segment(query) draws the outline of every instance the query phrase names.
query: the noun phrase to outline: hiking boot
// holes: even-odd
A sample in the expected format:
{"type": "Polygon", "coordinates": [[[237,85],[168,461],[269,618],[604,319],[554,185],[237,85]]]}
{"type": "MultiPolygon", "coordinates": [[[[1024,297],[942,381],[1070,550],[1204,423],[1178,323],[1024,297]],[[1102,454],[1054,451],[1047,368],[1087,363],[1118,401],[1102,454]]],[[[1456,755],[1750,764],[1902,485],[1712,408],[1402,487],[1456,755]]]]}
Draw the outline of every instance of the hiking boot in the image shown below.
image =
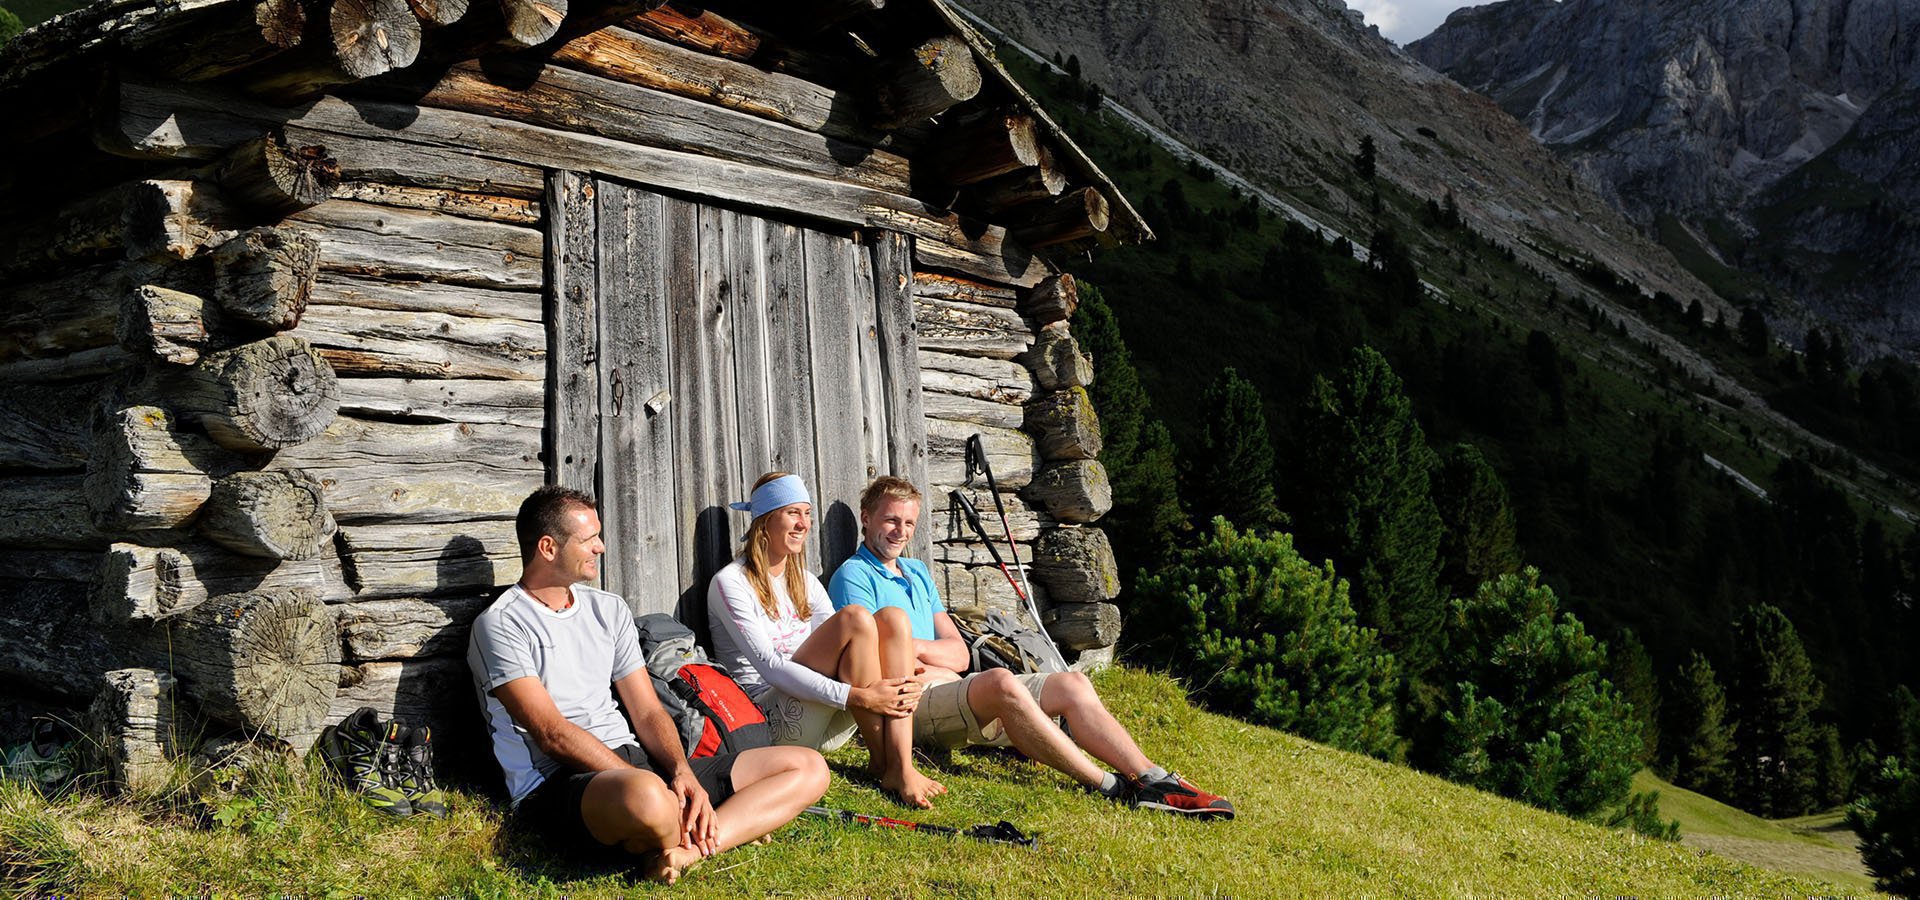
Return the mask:
{"type": "Polygon", "coordinates": [[[1169,773],[1163,777],[1149,781],[1131,780],[1128,800],[1134,807],[1158,810],[1200,819],[1233,819],[1235,812],[1232,804],[1222,797],[1200,790],[1177,774],[1169,773]]]}
{"type": "Polygon", "coordinates": [[[377,710],[371,707],[361,707],[336,726],[329,726],[321,735],[319,747],[325,761],[342,776],[348,788],[363,795],[368,805],[384,813],[397,817],[408,817],[414,812],[405,794],[396,787],[397,779],[389,778],[386,773],[395,768],[386,761],[397,756],[398,746],[387,739],[399,723],[381,723],[377,710]]]}
{"type": "Polygon", "coordinates": [[[72,742],[59,725],[47,718],[34,721],[31,737],[28,741],[0,753],[0,768],[5,778],[33,785],[44,794],[57,793],[70,784],[76,773],[74,762],[76,754],[72,742]]]}
{"type": "Polygon", "coordinates": [[[400,763],[398,787],[405,795],[414,814],[423,814],[444,818],[449,814],[446,795],[437,786],[433,771],[431,732],[429,727],[421,726],[410,731],[406,736],[400,763]]]}

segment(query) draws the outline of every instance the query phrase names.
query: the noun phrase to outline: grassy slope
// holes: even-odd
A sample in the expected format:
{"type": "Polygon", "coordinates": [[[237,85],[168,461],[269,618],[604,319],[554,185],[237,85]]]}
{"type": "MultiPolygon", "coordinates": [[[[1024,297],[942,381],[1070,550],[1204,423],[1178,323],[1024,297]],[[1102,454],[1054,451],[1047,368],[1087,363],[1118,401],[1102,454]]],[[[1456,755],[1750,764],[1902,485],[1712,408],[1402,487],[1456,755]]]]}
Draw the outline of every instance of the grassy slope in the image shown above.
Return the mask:
{"type": "Polygon", "coordinates": [[[1854,837],[1838,811],[1786,820],[1766,820],[1697,793],[1670,784],[1645,770],[1634,776],[1633,791],[1659,791],[1661,816],[1680,821],[1683,844],[1770,869],[1825,880],[1855,891],[1868,891],[1874,882],[1866,872],[1854,844],[1854,837]]]}
{"type": "MultiPolygon", "coordinates": [[[[1770,873],[1686,848],[1579,823],[1380,762],[1199,711],[1163,676],[1118,670],[1101,676],[1101,690],[1159,760],[1234,798],[1243,813],[1235,823],[1201,824],[1116,807],[1069,788],[1064,778],[1000,755],[961,753],[940,772],[955,793],[926,820],[957,825],[1006,818],[1043,837],[1037,853],[803,820],[779,832],[773,845],[735,851],[693,872],[678,895],[693,897],[802,896],[1414,895],[1419,896],[1612,895],[1805,895],[1833,893],[1836,885],[1770,873]]],[[[499,834],[498,814],[465,795],[451,821],[389,822],[331,790],[286,790],[265,799],[286,818],[271,835],[202,826],[154,801],[138,804],[76,797],[49,804],[10,786],[0,788],[0,885],[17,890],[100,896],[194,894],[333,896],[614,896],[633,890],[624,874],[571,868],[499,834]]],[[[837,777],[827,802],[845,808],[898,812],[871,789],[837,777]]],[[[853,766],[856,755],[841,753],[835,769],[853,766]]]]}

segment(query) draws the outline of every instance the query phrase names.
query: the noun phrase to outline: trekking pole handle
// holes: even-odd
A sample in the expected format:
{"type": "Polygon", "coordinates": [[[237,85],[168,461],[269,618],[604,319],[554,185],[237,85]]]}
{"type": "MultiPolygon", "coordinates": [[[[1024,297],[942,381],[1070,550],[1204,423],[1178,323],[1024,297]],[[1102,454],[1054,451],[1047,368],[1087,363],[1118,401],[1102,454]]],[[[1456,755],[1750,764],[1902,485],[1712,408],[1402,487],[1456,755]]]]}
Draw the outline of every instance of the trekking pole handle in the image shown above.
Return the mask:
{"type": "Polygon", "coordinates": [[[981,433],[976,432],[968,437],[965,446],[965,457],[966,477],[963,486],[972,486],[975,473],[985,476],[990,486],[992,485],[993,477],[987,460],[981,433]]]}
{"type": "Polygon", "coordinates": [[[1011,586],[1023,602],[1028,601],[1028,595],[1007,564],[991,538],[985,530],[976,507],[967,497],[957,489],[949,493],[951,503],[961,511],[970,526],[988,550],[994,561],[1008,579],[1011,586]]]}

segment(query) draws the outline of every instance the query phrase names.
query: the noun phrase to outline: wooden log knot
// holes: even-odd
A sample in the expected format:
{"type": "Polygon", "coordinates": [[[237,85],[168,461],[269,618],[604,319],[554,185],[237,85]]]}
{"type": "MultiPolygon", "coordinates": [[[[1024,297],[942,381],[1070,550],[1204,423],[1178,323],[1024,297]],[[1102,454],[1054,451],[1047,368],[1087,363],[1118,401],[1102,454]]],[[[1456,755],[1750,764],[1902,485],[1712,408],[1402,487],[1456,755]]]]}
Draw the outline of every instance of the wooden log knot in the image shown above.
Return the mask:
{"type": "Polygon", "coordinates": [[[406,0],[334,0],[329,13],[329,27],[334,59],[342,70],[354,80],[370,78],[392,70],[410,66],[416,59],[421,47],[421,23],[406,0]]]}
{"type": "Polygon", "coordinates": [[[1078,306],[1077,280],[1070,274],[1063,273],[1045,278],[1022,298],[1019,305],[1019,311],[1039,328],[1071,319],[1078,306]]]}
{"type": "Polygon", "coordinates": [[[177,742],[185,723],[176,721],[175,679],[169,672],[146,668],[127,668],[105,672],[102,685],[87,713],[87,729],[110,781],[134,793],[163,789],[173,774],[171,759],[183,749],[177,742]]]}
{"type": "Polygon", "coordinates": [[[181,429],[177,418],[167,410],[156,406],[133,406],[97,412],[86,482],[87,507],[97,527],[116,532],[180,527],[191,521],[211,492],[213,477],[241,469],[245,461],[200,435],[181,429]]]}
{"type": "Polygon", "coordinates": [[[1082,604],[1062,604],[1046,614],[1046,631],[1063,648],[1083,651],[1111,646],[1118,641],[1122,628],[1122,616],[1117,606],[1107,603],[1086,603],[1082,604]]]}

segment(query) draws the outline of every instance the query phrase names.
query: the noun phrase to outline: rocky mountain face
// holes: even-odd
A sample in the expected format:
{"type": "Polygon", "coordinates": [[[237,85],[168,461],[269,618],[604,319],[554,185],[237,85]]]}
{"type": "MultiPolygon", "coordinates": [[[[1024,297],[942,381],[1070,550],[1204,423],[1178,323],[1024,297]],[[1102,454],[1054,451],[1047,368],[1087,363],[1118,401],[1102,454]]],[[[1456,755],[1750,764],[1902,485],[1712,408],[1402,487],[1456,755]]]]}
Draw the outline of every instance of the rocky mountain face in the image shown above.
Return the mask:
{"type": "MultiPolygon", "coordinates": [[[[1466,220],[1483,233],[1499,235],[1539,271],[1562,269],[1549,255],[1596,260],[1653,291],[1665,291],[1687,302],[1698,297],[1713,310],[1719,302],[1704,286],[1577,179],[1571,170],[1493,103],[1429,69],[1384,39],[1337,0],[1194,0],[1174,5],[1141,0],[961,0],[963,5],[1030,49],[1076,55],[1085,77],[1133,112],[1307,210],[1313,217],[1364,243],[1372,229],[1366,185],[1353,178],[1349,161],[1365,136],[1374,139],[1380,176],[1419,196],[1438,199],[1452,194],[1466,220]]],[[[1575,278],[1562,289],[1583,292],[1575,278]]]]}
{"type": "Polygon", "coordinates": [[[1889,351],[1920,359],[1920,236],[1909,224],[1920,211],[1920,139],[1920,0],[1509,0],[1456,12],[1433,34],[1408,46],[1411,55],[1499,103],[1571,164],[1634,222],[1684,254],[1699,250],[1723,264],[1765,276],[1777,300],[1775,319],[1792,318],[1801,305],[1846,327],[1860,356],[1889,351]]]}

